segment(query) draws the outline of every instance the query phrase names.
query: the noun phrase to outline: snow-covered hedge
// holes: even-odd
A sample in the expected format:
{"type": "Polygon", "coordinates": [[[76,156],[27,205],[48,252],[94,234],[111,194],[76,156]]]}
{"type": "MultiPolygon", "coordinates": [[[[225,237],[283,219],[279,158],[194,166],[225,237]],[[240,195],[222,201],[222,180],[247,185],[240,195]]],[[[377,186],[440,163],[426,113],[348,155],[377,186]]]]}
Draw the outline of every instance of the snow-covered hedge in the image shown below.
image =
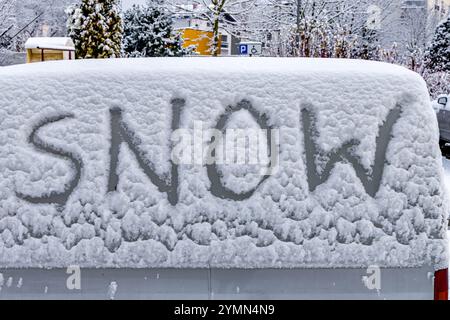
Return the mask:
{"type": "Polygon", "coordinates": [[[0,49],[0,67],[2,66],[6,66],[20,64],[24,64],[26,61],[26,53],[9,51],[9,50],[0,49]]]}
{"type": "MultiPolygon", "coordinates": [[[[60,267],[72,264],[100,267],[241,267],[248,268],[301,267],[420,266],[446,267],[448,263],[446,231],[448,200],[444,187],[436,117],[430,105],[426,84],[418,75],[403,68],[381,63],[339,60],[171,58],[160,59],[51,62],[0,69],[0,267],[60,267]],[[173,131],[178,128],[193,132],[200,121],[205,128],[257,128],[278,130],[279,147],[270,151],[278,155],[278,168],[269,175],[257,175],[251,166],[208,164],[176,164],[172,161],[173,131]]],[[[211,140],[201,136],[201,146],[209,148],[211,140]]]]}

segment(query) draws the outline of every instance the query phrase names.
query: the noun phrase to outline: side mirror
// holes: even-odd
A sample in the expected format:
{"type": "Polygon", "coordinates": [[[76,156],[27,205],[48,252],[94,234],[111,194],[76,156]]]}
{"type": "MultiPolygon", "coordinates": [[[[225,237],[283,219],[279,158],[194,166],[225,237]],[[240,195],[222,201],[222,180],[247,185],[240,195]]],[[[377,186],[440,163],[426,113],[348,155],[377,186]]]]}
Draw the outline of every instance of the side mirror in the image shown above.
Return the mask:
{"type": "Polygon", "coordinates": [[[438,99],[437,103],[441,105],[446,106],[448,101],[448,98],[446,97],[442,97],[438,99]]]}

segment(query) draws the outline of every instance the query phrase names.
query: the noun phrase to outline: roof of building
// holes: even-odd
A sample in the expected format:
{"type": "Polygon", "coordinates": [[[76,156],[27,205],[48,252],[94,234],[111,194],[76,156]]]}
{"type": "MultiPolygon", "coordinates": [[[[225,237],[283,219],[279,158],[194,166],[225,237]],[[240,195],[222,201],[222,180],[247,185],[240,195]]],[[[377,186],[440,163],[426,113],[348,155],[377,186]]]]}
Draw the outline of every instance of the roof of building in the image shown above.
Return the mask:
{"type": "Polygon", "coordinates": [[[25,49],[44,49],[65,50],[75,50],[73,42],[71,38],[67,37],[32,37],[27,40],[25,44],[25,49]]]}

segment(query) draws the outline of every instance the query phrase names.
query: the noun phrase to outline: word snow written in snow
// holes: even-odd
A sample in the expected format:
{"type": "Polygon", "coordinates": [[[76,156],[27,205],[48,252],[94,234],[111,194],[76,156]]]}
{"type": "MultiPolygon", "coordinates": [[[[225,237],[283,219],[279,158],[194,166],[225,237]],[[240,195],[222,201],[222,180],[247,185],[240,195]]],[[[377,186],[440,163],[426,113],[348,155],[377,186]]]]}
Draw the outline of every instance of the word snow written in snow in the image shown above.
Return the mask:
{"type": "MultiPolygon", "coordinates": [[[[136,158],[139,165],[149,179],[162,193],[166,193],[170,204],[174,206],[178,203],[179,165],[200,164],[206,166],[208,178],[211,184],[210,192],[218,198],[241,201],[251,198],[256,191],[279,167],[279,130],[270,126],[267,117],[256,110],[249,101],[243,100],[235,106],[230,106],[219,118],[214,129],[204,130],[201,122],[196,122],[193,136],[188,129],[180,129],[180,120],[186,101],[182,99],[174,99],[170,102],[172,107],[171,142],[179,141],[172,148],[170,163],[171,167],[169,179],[159,176],[145,158],[136,135],[123,120],[121,108],[110,108],[111,145],[110,150],[110,166],[107,190],[111,192],[116,191],[119,180],[117,169],[121,144],[126,143],[136,158]],[[246,192],[237,193],[224,186],[221,180],[223,176],[219,168],[223,164],[262,165],[260,180],[254,188],[246,192]],[[231,116],[241,110],[248,110],[261,129],[225,129],[231,116]],[[210,141],[207,148],[203,150],[203,139],[206,135],[210,141]],[[200,143],[195,143],[200,131],[200,143]]],[[[336,163],[344,161],[351,164],[367,193],[373,198],[378,192],[383,174],[387,148],[392,136],[392,129],[401,112],[399,105],[392,109],[379,129],[376,141],[375,159],[370,170],[366,170],[352,153],[352,149],[358,146],[359,142],[355,140],[348,141],[339,148],[325,154],[319,150],[313,138],[318,132],[311,106],[304,106],[301,111],[301,119],[304,141],[308,185],[311,192],[327,181],[336,163]],[[314,161],[317,155],[325,156],[328,160],[320,174],[314,161]]],[[[44,119],[35,126],[27,141],[42,152],[66,159],[73,164],[75,175],[63,192],[52,192],[45,196],[33,197],[17,192],[17,196],[26,201],[37,204],[50,204],[65,205],[80,181],[83,164],[81,157],[71,152],[54,147],[42,140],[37,133],[43,127],[62,120],[75,118],[72,114],[64,114],[44,119]]]]}

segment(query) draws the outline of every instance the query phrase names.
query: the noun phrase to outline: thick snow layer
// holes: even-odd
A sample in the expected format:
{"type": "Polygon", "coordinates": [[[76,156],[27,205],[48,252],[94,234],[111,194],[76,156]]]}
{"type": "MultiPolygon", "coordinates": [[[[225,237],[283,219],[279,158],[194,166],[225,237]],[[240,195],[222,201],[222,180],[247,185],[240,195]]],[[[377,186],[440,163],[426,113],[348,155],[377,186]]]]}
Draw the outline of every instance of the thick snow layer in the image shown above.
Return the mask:
{"type": "MultiPolygon", "coordinates": [[[[436,117],[430,103],[426,85],[418,75],[400,67],[380,63],[339,60],[240,58],[174,58],[160,59],[51,62],[0,69],[0,267],[60,267],[76,264],[86,267],[239,267],[243,268],[405,266],[431,265],[437,269],[448,266],[446,221],[448,214],[448,197],[444,186],[436,117]],[[184,99],[179,126],[193,132],[195,122],[202,121],[204,127],[213,128],[228,108],[245,101],[266,118],[269,126],[279,130],[279,170],[259,184],[253,167],[219,166],[223,185],[236,195],[258,187],[252,196],[241,201],[215,195],[207,168],[202,165],[179,165],[178,200],[151,182],[142,166],[148,165],[162,181],[171,181],[172,99],[184,99]],[[357,172],[366,171],[369,176],[380,168],[374,168],[379,129],[396,110],[401,112],[392,127],[379,188],[372,196],[366,187],[372,180],[363,183],[357,172]],[[118,187],[109,192],[113,110],[119,109],[140,155],[141,163],[129,143],[120,143],[117,169],[118,187]],[[317,150],[308,166],[304,129],[308,121],[314,124],[313,140],[317,150]],[[307,169],[315,168],[319,176],[328,171],[330,177],[312,188],[307,169]],[[338,160],[330,172],[326,167],[336,153],[338,160]],[[52,199],[59,203],[33,203],[33,199],[52,199]],[[360,168],[356,169],[349,159],[356,159],[360,168]],[[353,141],[351,149],[342,148],[353,141]]],[[[239,110],[228,120],[227,126],[239,128],[256,125],[248,110],[239,110]]]]}
{"type": "Polygon", "coordinates": [[[27,40],[25,44],[25,48],[28,49],[44,48],[51,49],[74,49],[74,45],[72,40],[70,39],[72,38],[64,37],[32,37],[27,40]]]}

